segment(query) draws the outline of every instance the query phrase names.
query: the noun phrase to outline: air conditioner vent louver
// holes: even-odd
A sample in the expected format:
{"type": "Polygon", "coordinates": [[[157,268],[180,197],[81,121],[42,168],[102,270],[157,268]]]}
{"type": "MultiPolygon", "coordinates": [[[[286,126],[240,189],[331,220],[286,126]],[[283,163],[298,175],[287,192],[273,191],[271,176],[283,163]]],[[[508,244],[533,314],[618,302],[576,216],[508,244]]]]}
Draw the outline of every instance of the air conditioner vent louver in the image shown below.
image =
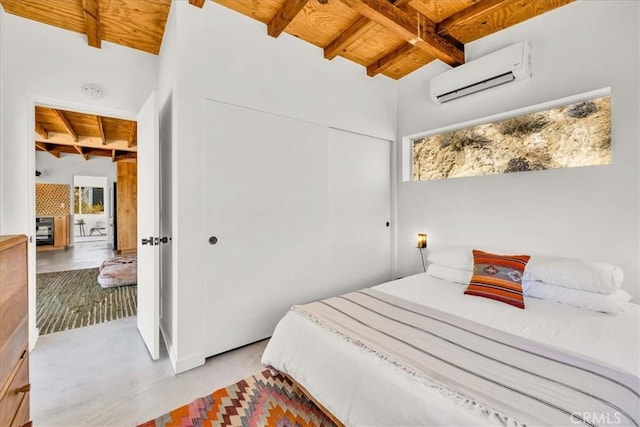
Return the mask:
{"type": "Polygon", "coordinates": [[[520,42],[477,59],[445,72],[432,78],[430,83],[432,99],[438,103],[443,103],[510,82],[531,77],[530,68],[530,58],[529,47],[526,42],[520,42]]]}

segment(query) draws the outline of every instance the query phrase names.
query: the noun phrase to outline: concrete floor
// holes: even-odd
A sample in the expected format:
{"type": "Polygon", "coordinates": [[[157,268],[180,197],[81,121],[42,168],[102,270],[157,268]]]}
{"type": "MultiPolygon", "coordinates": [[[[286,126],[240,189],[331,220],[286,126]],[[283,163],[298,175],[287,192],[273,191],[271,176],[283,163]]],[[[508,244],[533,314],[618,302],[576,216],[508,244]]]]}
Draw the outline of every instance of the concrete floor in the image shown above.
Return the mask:
{"type": "MultiPolygon", "coordinates": [[[[208,359],[205,365],[182,374],[174,375],[163,344],[161,358],[157,361],[152,361],[137,330],[135,316],[86,327],[40,336],[35,349],[30,355],[31,417],[35,425],[41,427],[90,427],[133,426],[157,417],[173,409],[262,370],[260,359],[267,340],[208,359]]],[[[97,267],[106,259],[117,255],[105,241],[77,243],[66,250],[42,251],[36,254],[36,272],[40,273],[97,267]]]]}
{"type": "Polygon", "coordinates": [[[34,351],[30,355],[31,385],[31,415],[34,425],[42,427],[132,426],[157,417],[175,408],[264,369],[259,361],[267,341],[263,341],[208,359],[206,365],[178,375],[173,375],[169,359],[164,351],[158,361],[152,361],[137,331],[135,316],[82,328],[41,336],[34,351]]]}
{"type": "Polygon", "coordinates": [[[36,256],[36,272],[41,273],[82,269],[95,267],[99,267],[103,260],[116,256],[116,253],[106,241],[80,242],[66,249],[42,251],[37,251],[36,256]]]}

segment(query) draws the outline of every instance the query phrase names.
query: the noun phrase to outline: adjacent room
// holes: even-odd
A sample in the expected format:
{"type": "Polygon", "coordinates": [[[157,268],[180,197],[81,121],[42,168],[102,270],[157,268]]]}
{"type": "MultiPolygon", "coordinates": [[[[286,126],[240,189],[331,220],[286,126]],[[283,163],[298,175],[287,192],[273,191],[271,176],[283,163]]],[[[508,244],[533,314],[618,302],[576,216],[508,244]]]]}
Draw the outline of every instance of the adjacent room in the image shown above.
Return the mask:
{"type": "Polygon", "coordinates": [[[52,333],[136,315],[136,233],[136,122],[45,107],[38,104],[35,108],[36,191],[36,325],[41,336],[52,333]]]}
{"type": "Polygon", "coordinates": [[[313,425],[317,426],[370,425],[640,425],[640,2],[621,0],[282,0],[256,1],[207,0],[0,0],[0,361],[0,426],[54,426],[313,425]],[[55,311],[58,320],[42,320],[55,311]]]}

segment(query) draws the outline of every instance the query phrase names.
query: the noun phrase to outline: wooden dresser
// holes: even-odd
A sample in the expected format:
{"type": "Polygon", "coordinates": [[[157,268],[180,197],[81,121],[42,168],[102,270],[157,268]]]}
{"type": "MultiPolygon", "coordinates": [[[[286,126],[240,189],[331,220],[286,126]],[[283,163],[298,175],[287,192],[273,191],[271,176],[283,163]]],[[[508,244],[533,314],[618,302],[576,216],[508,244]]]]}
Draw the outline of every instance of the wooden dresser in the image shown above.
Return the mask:
{"type": "Polygon", "coordinates": [[[27,238],[23,235],[0,236],[0,427],[30,426],[29,401],[30,384],[29,379],[28,328],[27,258],[27,238]]]}

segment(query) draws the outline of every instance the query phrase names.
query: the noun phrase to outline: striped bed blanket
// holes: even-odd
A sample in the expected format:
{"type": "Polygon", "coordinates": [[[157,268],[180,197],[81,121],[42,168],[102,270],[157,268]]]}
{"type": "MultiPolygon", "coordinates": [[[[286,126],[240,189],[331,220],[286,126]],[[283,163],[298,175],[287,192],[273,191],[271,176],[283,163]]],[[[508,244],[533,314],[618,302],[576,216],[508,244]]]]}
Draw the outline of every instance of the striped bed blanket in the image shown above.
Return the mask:
{"type": "Polygon", "coordinates": [[[412,374],[436,383],[454,392],[475,399],[498,413],[527,425],[621,425],[638,426],[640,421],[640,380],[635,376],[550,346],[510,334],[372,289],[359,291],[291,308],[296,312],[412,374]]]}

